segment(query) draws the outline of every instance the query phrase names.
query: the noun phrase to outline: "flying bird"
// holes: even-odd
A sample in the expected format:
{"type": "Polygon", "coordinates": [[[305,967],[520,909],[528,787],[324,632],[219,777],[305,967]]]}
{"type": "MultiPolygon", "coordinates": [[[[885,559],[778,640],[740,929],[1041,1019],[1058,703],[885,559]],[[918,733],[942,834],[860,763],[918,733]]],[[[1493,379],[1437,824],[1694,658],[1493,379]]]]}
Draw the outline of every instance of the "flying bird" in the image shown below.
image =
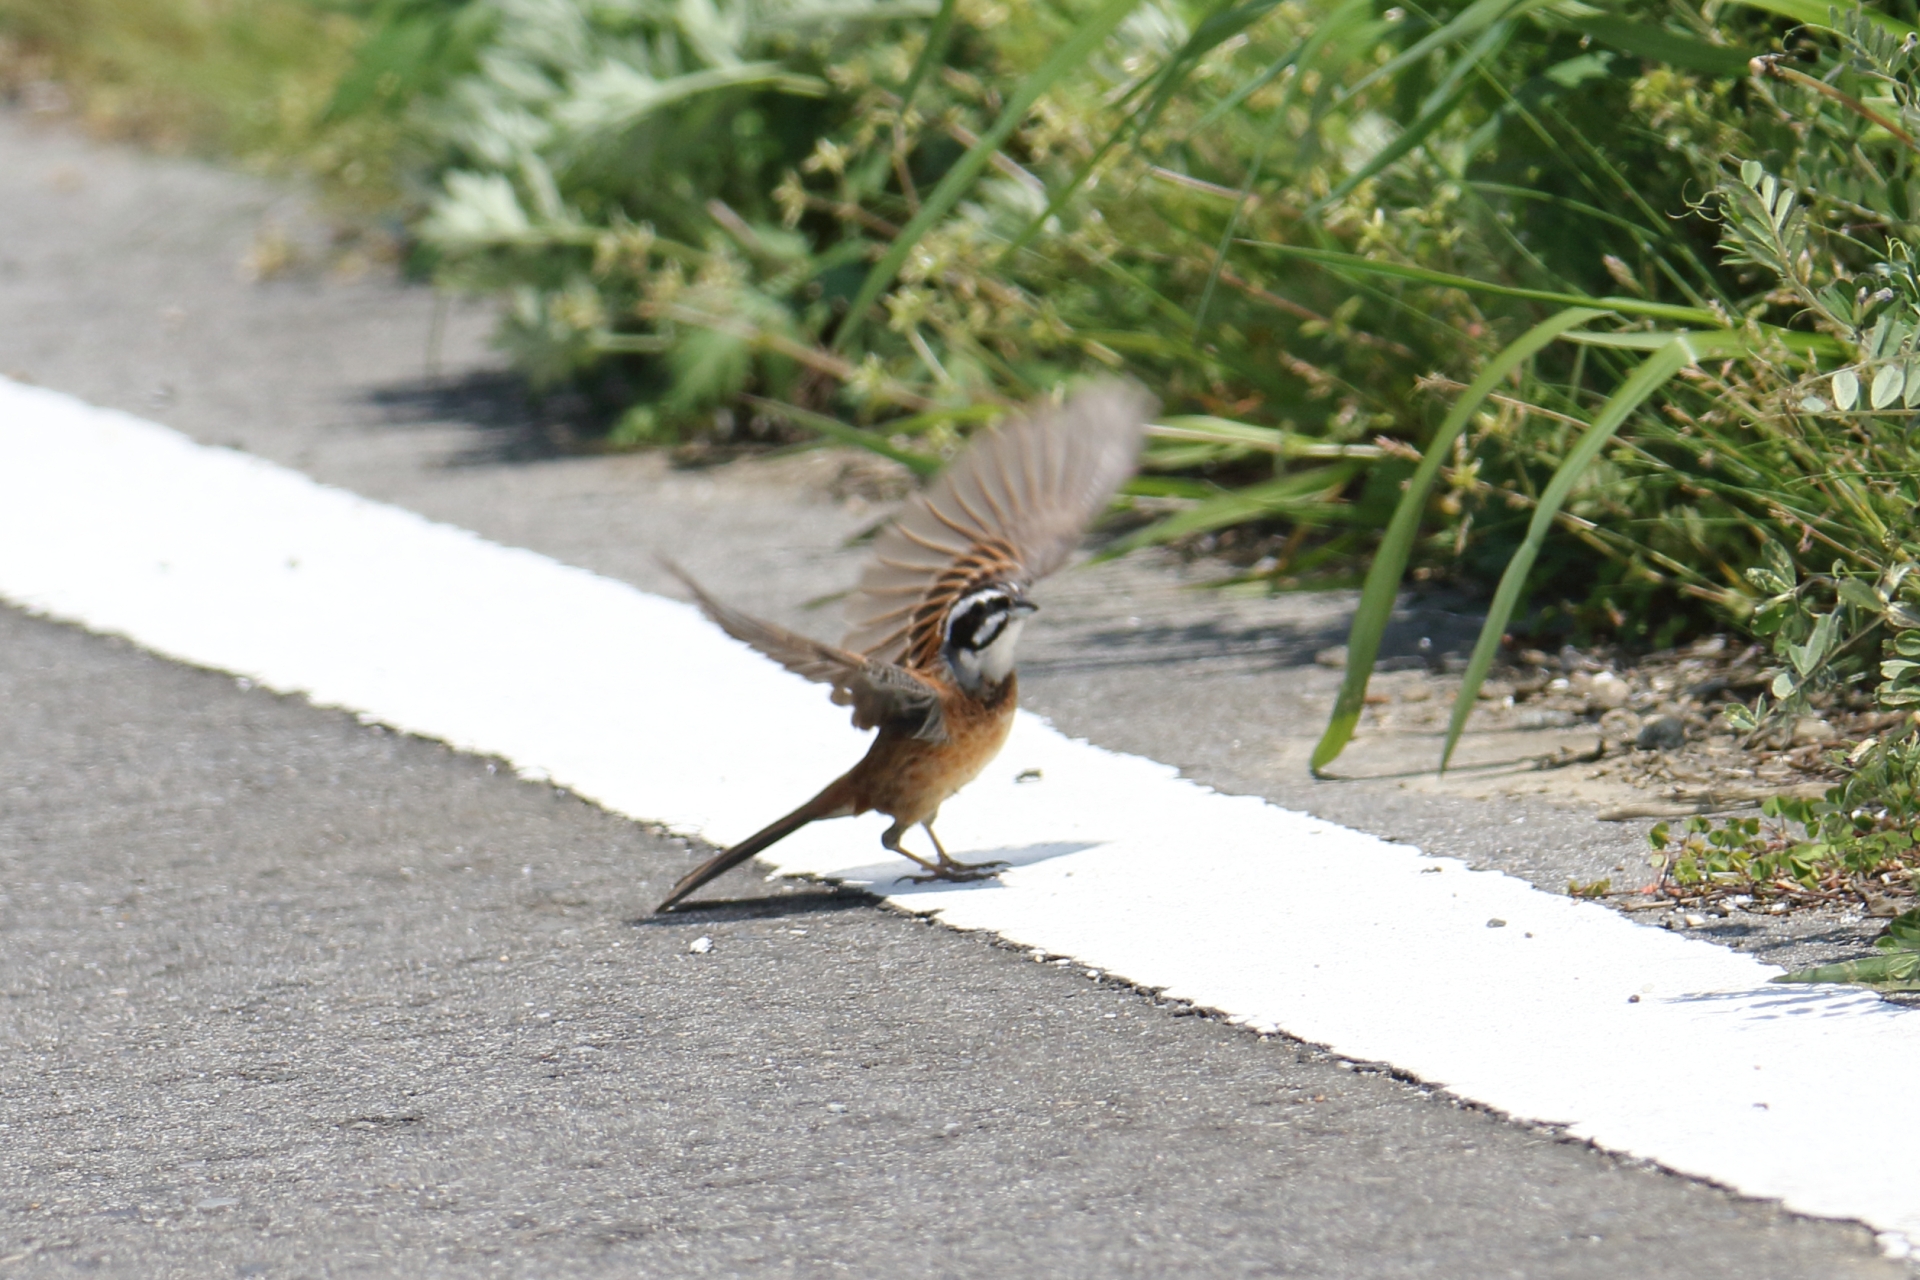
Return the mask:
{"type": "Polygon", "coordinates": [[[880,841],[939,880],[969,880],[992,874],[1002,863],[968,864],[950,858],[932,828],[941,805],[994,759],[1010,732],[1017,704],[1015,649],[1023,625],[1035,609],[1027,589],[1067,561],[1088,525],[1132,472],[1154,403],[1137,385],[1116,380],[1090,385],[1058,405],[1043,403],[977,436],[930,488],[915,496],[876,540],[873,555],[846,607],[850,629],[838,647],[751,617],[715,599],[675,564],[666,564],[721,629],[800,675],[831,686],[833,703],[851,707],[856,728],[879,730],[864,758],[806,803],[685,875],[656,910],[662,911],[810,822],[877,811],[894,819],[880,841]],[[901,837],[919,825],[933,844],[932,859],[902,848],[901,837]]]}

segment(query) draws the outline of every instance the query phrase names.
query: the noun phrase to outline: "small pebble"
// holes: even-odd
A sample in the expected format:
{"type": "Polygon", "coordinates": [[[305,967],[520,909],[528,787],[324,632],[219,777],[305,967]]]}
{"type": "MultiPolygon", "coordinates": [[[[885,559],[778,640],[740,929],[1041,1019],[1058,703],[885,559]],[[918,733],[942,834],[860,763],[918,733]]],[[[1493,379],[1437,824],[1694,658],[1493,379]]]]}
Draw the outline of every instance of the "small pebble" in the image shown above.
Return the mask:
{"type": "Polygon", "coordinates": [[[702,935],[689,944],[688,951],[693,954],[705,954],[712,951],[714,944],[713,940],[710,936],[702,935]]]}
{"type": "Polygon", "coordinates": [[[1836,736],[1836,730],[1825,721],[1815,716],[1803,716],[1796,720],[1791,737],[1794,745],[1807,745],[1832,741],[1836,736]]]}
{"type": "Polygon", "coordinates": [[[1595,675],[1587,690],[1587,699],[1591,709],[1601,711],[1616,709],[1625,706],[1631,693],[1628,683],[1607,672],[1602,672],[1595,675]]]}
{"type": "Polygon", "coordinates": [[[1602,733],[1608,740],[1625,743],[1635,741],[1642,726],[1640,716],[1623,707],[1611,709],[1601,716],[1598,724],[1602,733]]]}
{"type": "Polygon", "coordinates": [[[1506,927],[1507,922],[1503,919],[1497,918],[1490,918],[1487,922],[1487,928],[1501,928],[1506,927]]]}
{"type": "Polygon", "coordinates": [[[1647,721],[1640,729],[1635,739],[1635,746],[1641,750],[1671,750],[1684,746],[1686,739],[1686,727],[1684,722],[1675,716],[1663,715],[1647,721]]]}

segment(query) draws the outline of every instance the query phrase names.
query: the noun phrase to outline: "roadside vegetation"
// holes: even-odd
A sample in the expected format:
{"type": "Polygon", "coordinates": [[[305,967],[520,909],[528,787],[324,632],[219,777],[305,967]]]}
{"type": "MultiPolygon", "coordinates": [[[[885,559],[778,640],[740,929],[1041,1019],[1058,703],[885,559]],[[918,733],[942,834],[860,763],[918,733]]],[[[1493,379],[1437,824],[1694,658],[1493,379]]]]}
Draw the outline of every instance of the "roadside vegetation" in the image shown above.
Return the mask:
{"type": "Polygon", "coordinates": [[[1165,405],[1115,553],[1157,543],[1206,546],[1247,590],[1361,585],[1344,686],[1314,766],[1330,766],[1354,729],[1394,596],[1409,581],[1485,589],[1491,616],[1467,667],[1446,752],[1513,635],[1539,649],[1600,638],[1645,652],[1728,627],[1768,645],[1775,665],[1759,701],[1725,701],[1726,720],[1755,743],[1832,712],[1873,713],[1875,730],[1832,749],[1836,786],[1824,799],[1777,801],[1762,819],[1663,830],[1656,853],[1664,885],[1693,894],[1910,896],[1920,818],[1920,580],[1913,577],[1920,475],[1911,423],[1920,400],[1920,101],[1913,0],[1831,9],[1820,0],[1244,0],[1085,0],[1028,6],[992,0],[711,0],[253,0],[95,0],[69,7],[0,0],[11,85],[59,84],[108,129],[287,158],[406,220],[417,270],[505,303],[501,339],[534,384],[580,390],[603,406],[611,445],[830,437],[927,472],[999,407],[1115,367],[1146,381],[1165,405]]]}
{"type": "Polygon", "coordinates": [[[77,119],[91,134],[171,153],[216,156],[262,170],[318,176],[337,210],[366,218],[394,208],[398,176],[391,166],[397,126],[369,114],[347,123],[328,112],[340,82],[354,64],[366,28],[346,12],[301,0],[0,0],[0,93],[33,115],[77,119]]]}

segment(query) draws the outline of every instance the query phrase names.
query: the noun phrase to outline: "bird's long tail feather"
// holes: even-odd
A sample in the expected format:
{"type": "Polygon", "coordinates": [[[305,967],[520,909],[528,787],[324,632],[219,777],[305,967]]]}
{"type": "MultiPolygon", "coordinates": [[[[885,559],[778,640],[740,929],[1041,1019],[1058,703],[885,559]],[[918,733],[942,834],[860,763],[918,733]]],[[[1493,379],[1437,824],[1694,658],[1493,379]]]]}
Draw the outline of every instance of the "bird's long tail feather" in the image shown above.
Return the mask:
{"type": "Polygon", "coordinates": [[[836,782],[809,801],[741,842],[719,853],[683,877],[656,909],[656,913],[667,911],[695,891],[811,822],[845,812],[845,807],[837,796],[842,780],[836,782]]]}

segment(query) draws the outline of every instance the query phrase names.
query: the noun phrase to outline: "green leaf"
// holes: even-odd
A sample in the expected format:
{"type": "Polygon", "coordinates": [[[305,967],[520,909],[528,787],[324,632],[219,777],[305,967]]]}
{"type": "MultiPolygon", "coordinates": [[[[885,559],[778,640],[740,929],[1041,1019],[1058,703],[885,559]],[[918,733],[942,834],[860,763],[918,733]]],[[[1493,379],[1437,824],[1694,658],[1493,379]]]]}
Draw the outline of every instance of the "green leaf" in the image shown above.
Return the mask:
{"type": "Polygon", "coordinates": [[[1779,542],[1769,539],[1763,550],[1763,557],[1771,573],[1782,585],[1781,590],[1790,590],[1798,580],[1798,569],[1790,554],[1779,542]]]}
{"type": "Polygon", "coordinates": [[[1864,959],[1816,967],[1777,976],[1770,981],[1777,983],[1828,983],[1860,985],[1888,991],[1920,990],[1920,951],[1900,951],[1864,959]]]}
{"type": "Polygon", "coordinates": [[[1440,763],[1445,770],[1507,627],[1519,603],[1526,579],[1554,520],[1579,479],[1629,415],[1702,353],[1681,333],[1664,348],[1648,356],[1609,399],[1557,469],[1535,508],[1525,539],[1505,569],[1469,663],[1454,707],[1440,763]]]}
{"type": "Polygon", "coordinates": [[[1853,578],[1841,578],[1836,585],[1837,594],[1848,604],[1877,615],[1883,611],[1885,603],[1876,592],[1863,581],[1853,578]]]}
{"type": "Polygon", "coordinates": [[[1887,927],[1887,936],[1880,940],[1880,944],[1911,951],[1920,951],[1920,909],[1906,911],[1889,921],[1887,927]]]}
{"type": "Polygon", "coordinates": [[[1877,410],[1886,408],[1899,397],[1904,387],[1905,373],[1901,366],[1887,363],[1879,369],[1872,382],[1869,394],[1870,405],[1877,410]]]}
{"type": "Polygon", "coordinates": [[[1454,443],[1495,387],[1515,368],[1568,331],[1606,313],[1597,309],[1574,307],[1539,324],[1501,351],[1466,389],[1428,443],[1420,464],[1401,497],[1368,573],[1350,631],[1345,674],[1329,722],[1313,752],[1309,766],[1317,776],[1349,743],[1364,705],[1366,689],[1432,486],[1454,443]]]}
{"type": "Polygon", "coordinates": [[[1860,388],[1857,375],[1852,369],[1840,371],[1833,376],[1830,384],[1836,407],[1843,412],[1852,410],[1858,401],[1860,388]]]}
{"type": "MultiPolygon", "coordinates": [[[[1833,4],[1830,0],[1734,0],[1735,3],[1777,14],[1806,25],[1826,28],[1836,9],[1843,14],[1848,11],[1846,6],[1833,4]]],[[[1915,29],[1886,14],[1862,5],[1856,11],[1894,35],[1903,37],[1915,29]]]]}
{"type": "Polygon", "coordinates": [[[1079,22],[1072,35],[1012,93],[994,124],[963,154],[924,201],[920,209],[896,237],[885,255],[870,269],[836,334],[833,349],[843,353],[852,347],[873,304],[892,282],[916,245],[956,205],[979,174],[1028,115],[1036,101],[1062,77],[1079,66],[1142,0],[1109,0],[1079,22]]]}
{"type": "Polygon", "coordinates": [[[1803,680],[1823,665],[1833,647],[1837,623],[1837,613],[1827,613],[1816,617],[1811,633],[1804,644],[1790,643],[1786,646],[1789,658],[1795,670],[1803,680]]]}

